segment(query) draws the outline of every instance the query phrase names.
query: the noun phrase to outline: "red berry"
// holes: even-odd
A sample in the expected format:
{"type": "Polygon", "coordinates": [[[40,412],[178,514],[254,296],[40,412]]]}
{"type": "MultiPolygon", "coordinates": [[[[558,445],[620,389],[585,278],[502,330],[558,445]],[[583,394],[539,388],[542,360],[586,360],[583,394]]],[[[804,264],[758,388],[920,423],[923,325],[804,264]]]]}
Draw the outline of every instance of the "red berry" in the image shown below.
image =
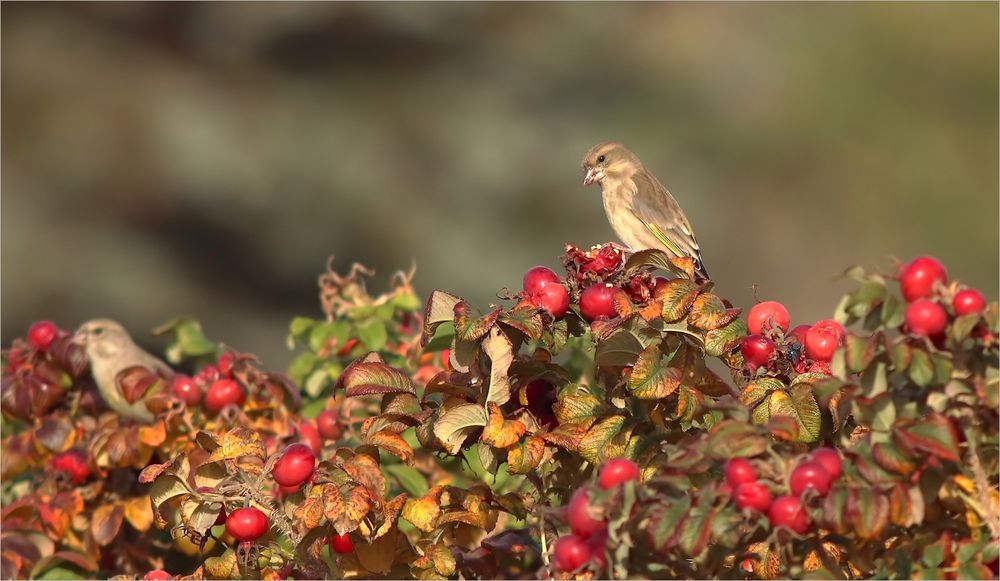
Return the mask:
{"type": "Polygon", "coordinates": [[[805,367],[804,371],[810,373],[819,373],[827,375],[832,375],[831,363],[828,361],[813,361],[805,367]]]}
{"type": "Polygon", "coordinates": [[[611,318],[618,316],[614,304],[614,296],[617,288],[610,284],[603,284],[599,283],[590,286],[581,293],[579,301],[581,313],[588,321],[592,321],[602,317],[611,318]]]}
{"type": "Polygon", "coordinates": [[[736,487],[734,494],[735,503],[739,509],[750,509],[762,513],[767,512],[772,502],[772,496],[770,490],[758,481],[752,481],[750,482],[745,482],[736,487]]]}
{"type": "Polygon", "coordinates": [[[958,292],[953,298],[953,308],[957,316],[982,312],[986,305],[985,297],[977,290],[969,288],[958,292]]]}
{"type": "Polygon", "coordinates": [[[793,471],[790,477],[790,488],[792,495],[799,496],[803,494],[807,488],[814,488],[821,496],[826,495],[832,484],[833,478],[823,465],[815,461],[805,461],[797,466],[793,471]]]}
{"type": "Polygon", "coordinates": [[[816,322],[811,328],[820,328],[834,333],[838,339],[842,343],[846,336],[846,331],[842,324],[832,319],[827,319],[816,322]]]}
{"type": "Polygon", "coordinates": [[[556,320],[565,315],[569,307],[570,300],[568,290],[561,284],[547,284],[535,292],[528,293],[528,301],[533,305],[548,310],[556,320]]]}
{"type": "Polygon", "coordinates": [[[176,375],[172,381],[172,386],[174,394],[181,400],[185,402],[190,407],[197,406],[200,402],[202,398],[202,392],[200,387],[193,378],[185,375],[176,375]]]}
{"type": "Polygon", "coordinates": [[[296,443],[288,446],[280,457],[275,463],[273,469],[273,477],[279,485],[288,487],[293,486],[299,486],[310,478],[315,467],[316,457],[311,448],[303,443],[296,443]]]}
{"type": "Polygon", "coordinates": [[[535,266],[527,271],[523,278],[523,288],[526,293],[533,294],[550,284],[557,284],[561,286],[561,281],[558,275],[552,270],[544,266],[535,266]]]}
{"type": "Polygon", "coordinates": [[[942,333],[947,325],[947,313],[938,303],[925,299],[919,299],[909,305],[906,310],[905,315],[906,326],[909,332],[916,336],[933,336],[942,333]]]}
{"type": "Polygon", "coordinates": [[[812,461],[821,464],[828,472],[832,480],[836,480],[842,474],[842,460],[838,452],[834,448],[823,447],[815,450],[811,453],[810,457],[812,461]]]}
{"type": "Polygon", "coordinates": [[[143,576],[143,580],[156,581],[168,580],[173,579],[173,576],[169,573],[161,569],[153,570],[148,572],[143,576]]]}
{"type": "Polygon", "coordinates": [[[354,546],[349,534],[339,535],[341,534],[334,533],[330,538],[330,543],[331,549],[337,553],[342,554],[353,552],[354,546]]]}
{"type": "Polygon", "coordinates": [[[28,339],[37,350],[42,351],[47,351],[51,344],[59,336],[59,329],[53,322],[46,320],[33,323],[28,330],[28,339]]]}
{"type": "Polygon", "coordinates": [[[267,531],[269,527],[269,522],[267,517],[263,512],[256,508],[250,507],[244,507],[235,510],[229,515],[226,521],[226,531],[237,540],[241,542],[253,541],[264,535],[267,531]]]}
{"type": "Polygon", "coordinates": [[[234,380],[230,379],[219,379],[212,383],[204,397],[204,409],[213,415],[217,414],[226,407],[232,405],[240,407],[244,404],[247,395],[241,385],[234,380]]]}
{"type": "MultiPolygon", "coordinates": [[[[603,570],[607,565],[607,559],[606,554],[608,535],[608,529],[605,527],[597,532],[586,541],[591,551],[593,563],[598,570],[603,570]]],[[[598,574],[598,578],[602,577],[598,574]]]]}
{"type": "Polygon", "coordinates": [[[216,365],[217,368],[221,374],[227,377],[231,377],[232,372],[235,359],[232,352],[226,351],[219,358],[216,365]]]}
{"type": "Polygon", "coordinates": [[[278,487],[280,492],[285,495],[292,495],[298,493],[301,485],[289,486],[285,486],[279,485],[278,487]]]}
{"type": "Polygon", "coordinates": [[[74,449],[54,455],[49,464],[53,470],[63,472],[67,474],[74,485],[79,485],[85,482],[90,478],[92,473],[87,461],[87,454],[80,450],[74,449]]]}
{"type": "Polygon", "coordinates": [[[930,296],[933,290],[936,281],[946,285],[947,279],[947,272],[943,264],[935,258],[928,256],[920,256],[901,269],[899,276],[901,290],[905,300],[909,302],[930,296]]]}
{"type": "Polygon", "coordinates": [[[748,329],[751,334],[760,334],[775,327],[781,328],[784,332],[789,329],[790,316],[785,306],[778,302],[774,301],[766,301],[754,305],[750,310],[747,316],[747,325],[748,329]]]}
{"type": "Polygon", "coordinates": [[[598,480],[600,487],[606,491],[628,481],[637,481],[640,476],[640,470],[637,464],[626,458],[615,458],[605,463],[600,472],[598,480]]]}
{"type": "Polygon", "coordinates": [[[775,348],[774,342],[761,335],[754,335],[746,336],[741,342],[741,352],[747,364],[748,364],[752,370],[767,363],[775,348]]]}
{"type": "Polygon", "coordinates": [[[318,434],[323,438],[327,440],[338,440],[342,434],[342,429],[339,422],[339,416],[337,412],[332,410],[325,410],[316,417],[316,422],[318,434]]]}
{"type": "Polygon", "coordinates": [[[600,530],[605,527],[605,522],[597,519],[591,516],[589,496],[585,489],[579,489],[574,493],[567,507],[566,518],[569,525],[573,533],[582,538],[588,538],[600,530]]]}
{"type": "Polygon", "coordinates": [[[757,474],[751,463],[745,458],[733,458],[726,463],[725,470],[725,474],[726,482],[735,488],[744,483],[753,482],[757,481],[757,474]]]}
{"type": "Polygon", "coordinates": [[[774,500],[768,512],[768,516],[771,523],[772,527],[786,527],[799,534],[805,533],[809,526],[810,522],[808,514],[797,496],[781,496],[774,500]]]}
{"type": "Polygon", "coordinates": [[[835,329],[817,324],[811,327],[806,334],[805,348],[806,356],[811,359],[819,361],[830,361],[833,355],[844,339],[839,335],[835,329]]]}
{"type": "Polygon", "coordinates": [[[309,420],[304,419],[298,423],[299,442],[303,443],[312,449],[315,454],[320,454],[322,450],[322,441],[317,427],[309,420]]]}
{"type": "Polygon", "coordinates": [[[806,337],[809,330],[812,326],[803,324],[796,327],[787,335],[794,338],[800,345],[804,347],[806,342],[806,337]]]}
{"type": "Polygon", "coordinates": [[[556,570],[563,572],[569,572],[577,570],[587,564],[591,559],[592,553],[590,548],[585,540],[575,535],[567,535],[559,538],[556,542],[553,549],[554,553],[553,563],[556,570]]]}

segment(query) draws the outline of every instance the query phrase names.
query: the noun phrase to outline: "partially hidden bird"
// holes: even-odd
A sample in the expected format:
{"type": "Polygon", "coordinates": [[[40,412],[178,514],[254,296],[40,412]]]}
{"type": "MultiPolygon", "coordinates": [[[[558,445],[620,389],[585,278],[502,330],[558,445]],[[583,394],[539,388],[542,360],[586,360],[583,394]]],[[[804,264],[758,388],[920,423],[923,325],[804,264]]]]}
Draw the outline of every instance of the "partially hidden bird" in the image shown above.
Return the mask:
{"type": "Polygon", "coordinates": [[[602,142],[591,148],[584,157],[582,164],[585,175],[583,183],[586,187],[597,182],[601,187],[604,206],[609,222],[619,239],[631,250],[656,249],[663,250],[676,257],[688,256],[694,259],[696,280],[705,280],[709,278],[693,228],[681,207],[664,185],[647,169],[636,155],[619,142],[602,142]]]}
{"type": "Polygon", "coordinates": [[[136,344],[123,326],[115,321],[107,319],[95,319],[82,324],[74,336],[74,341],[83,345],[90,362],[92,375],[103,398],[112,410],[121,416],[143,423],[152,423],[154,417],[141,399],[131,404],[124,398],[119,382],[121,372],[134,367],[140,367],[154,373],[170,376],[174,373],[168,365],[136,344]]]}

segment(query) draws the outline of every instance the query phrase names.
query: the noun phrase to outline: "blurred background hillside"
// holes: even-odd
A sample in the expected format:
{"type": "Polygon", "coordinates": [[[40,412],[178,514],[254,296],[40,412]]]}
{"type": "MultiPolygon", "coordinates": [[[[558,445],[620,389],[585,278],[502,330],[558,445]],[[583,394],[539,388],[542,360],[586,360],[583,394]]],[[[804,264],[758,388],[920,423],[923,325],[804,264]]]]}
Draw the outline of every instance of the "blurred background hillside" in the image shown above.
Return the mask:
{"type": "Polygon", "coordinates": [[[442,288],[486,306],[500,287],[518,288],[523,271],[538,263],[556,266],[564,242],[587,245],[612,239],[597,189],[581,187],[580,157],[595,142],[612,138],[627,143],[676,195],[692,220],[721,293],[742,307],[752,304],[754,283],[761,297],[785,301],[800,323],[829,315],[845,286],[829,280],[852,263],[887,266],[887,256],[937,255],[958,276],[995,298],[998,292],[998,5],[994,3],[652,4],[4,3],[2,10],[2,340],[5,345],[40,317],[70,328],[95,315],[119,319],[138,335],[180,313],[199,317],[209,336],[259,354],[275,369],[287,364],[284,335],[293,314],[318,314],[315,280],[331,252],[342,270],[359,260],[378,270],[370,287],[380,289],[393,271],[418,263],[417,291],[442,288]]]}

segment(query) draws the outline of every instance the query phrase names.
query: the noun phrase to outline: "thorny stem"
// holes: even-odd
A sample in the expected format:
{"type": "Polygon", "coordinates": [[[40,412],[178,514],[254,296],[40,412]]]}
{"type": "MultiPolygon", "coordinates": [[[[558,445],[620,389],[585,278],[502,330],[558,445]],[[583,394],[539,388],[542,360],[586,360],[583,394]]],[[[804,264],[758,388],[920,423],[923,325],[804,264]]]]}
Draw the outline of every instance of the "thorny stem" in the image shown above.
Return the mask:
{"type": "Polygon", "coordinates": [[[302,537],[293,527],[290,520],[282,508],[275,505],[274,499],[262,493],[264,475],[268,474],[275,459],[276,458],[272,457],[256,480],[248,485],[245,490],[250,499],[267,508],[273,524],[287,536],[296,546],[301,543],[302,537]]]}
{"type": "MultiPolygon", "coordinates": [[[[546,568],[550,565],[549,560],[546,536],[545,525],[544,511],[539,511],[539,525],[541,549],[543,562],[546,568]]],[[[540,471],[540,476],[542,484],[542,494],[544,495],[547,488],[545,481],[545,471],[544,469],[540,471]]]]}
{"type": "Polygon", "coordinates": [[[975,434],[967,435],[969,463],[974,476],[974,483],[979,503],[982,507],[982,512],[981,516],[986,523],[994,540],[1000,540],[1000,516],[994,508],[989,494],[990,488],[989,481],[978,455],[975,434]]]}

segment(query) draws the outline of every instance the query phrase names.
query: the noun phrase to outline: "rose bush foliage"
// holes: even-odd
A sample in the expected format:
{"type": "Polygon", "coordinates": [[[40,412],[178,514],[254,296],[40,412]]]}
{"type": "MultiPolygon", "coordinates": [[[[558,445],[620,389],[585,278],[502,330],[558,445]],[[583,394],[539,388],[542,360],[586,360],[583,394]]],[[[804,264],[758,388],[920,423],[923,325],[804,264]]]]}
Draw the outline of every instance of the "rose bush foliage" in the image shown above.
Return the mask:
{"type": "Polygon", "coordinates": [[[196,321],[181,318],[156,330],[170,339],[166,355],[188,383],[134,368],[119,379],[126,400],[143,400],[157,420],[148,426],[126,421],[107,409],[90,378],[85,355],[64,331],[42,325],[4,351],[1,575],[9,577],[366,578],[628,578],[994,578],[998,551],[998,308],[924,258],[887,274],[854,268],[844,274],[857,285],[836,307],[832,320],[791,328],[788,311],[773,301],[759,304],[745,316],[706,284],[693,282],[693,262],[650,250],[630,255],[606,244],[589,250],[567,247],[561,270],[532,269],[521,291],[501,290],[502,304],[482,309],[441,290],[420,301],[406,272],[393,276],[388,292],[374,296],[365,288],[369,272],[356,264],[345,276],[328,269],[320,278],[321,318],[295,318],[288,342],[298,352],[286,375],[266,370],[257,359],[206,339],[196,321]],[[207,405],[201,395],[221,381],[235,381],[246,396],[207,405]]]}

